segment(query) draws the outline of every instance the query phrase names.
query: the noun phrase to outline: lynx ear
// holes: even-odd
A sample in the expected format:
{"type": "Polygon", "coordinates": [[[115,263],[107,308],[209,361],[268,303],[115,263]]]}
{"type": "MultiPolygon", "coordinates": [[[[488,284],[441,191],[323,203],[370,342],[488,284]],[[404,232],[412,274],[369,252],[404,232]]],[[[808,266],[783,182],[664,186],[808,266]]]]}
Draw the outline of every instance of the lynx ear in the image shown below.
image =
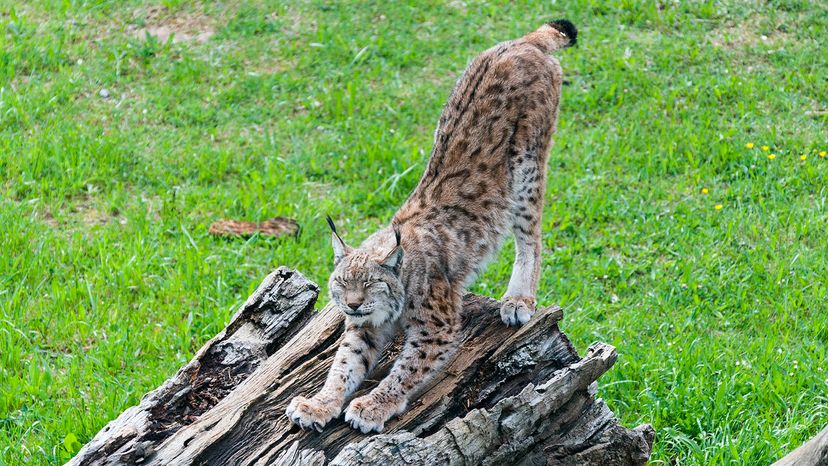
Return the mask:
{"type": "Polygon", "coordinates": [[[390,269],[396,273],[398,273],[402,263],[403,255],[403,250],[400,243],[401,236],[399,230],[395,228],[394,232],[396,240],[396,245],[386,256],[380,263],[381,265],[390,269]]]}
{"type": "Polygon", "coordinates": [[[344,242],[338,234],[335,226],[330,216],[326,216],[326,219],[332,231],[332,245],[334,252],[334,265],[338,264],[346,255],[352,251],[352,248],[345,244],[344,242]]]}

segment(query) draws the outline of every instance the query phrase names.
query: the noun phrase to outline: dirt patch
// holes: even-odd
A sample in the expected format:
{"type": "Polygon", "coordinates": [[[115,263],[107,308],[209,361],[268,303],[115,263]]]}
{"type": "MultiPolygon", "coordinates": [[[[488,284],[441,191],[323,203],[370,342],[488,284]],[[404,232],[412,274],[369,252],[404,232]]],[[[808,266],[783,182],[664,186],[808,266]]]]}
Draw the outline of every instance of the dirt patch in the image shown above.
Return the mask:
{"type": "Polygon", "coordinates": [[[56,228],[59,226],[58,222],[53,215],[50,209],[47,207],[41,212],[37,212],[35,216],[52,228],[56,228]]]}
{"type": "Polygon", "coordinates": [[[158,42],[166,42],[172,38],[172,43],[189,42],[204,43],[215,34],[215,20],[203,14],[181,12],[177,13],[170,13],[166,7],[160,6],[148,7],[144,13],[143,22],[143,27],[132,25],[127,26],[126,32],[140,40],[146,39],[147,35],[154,37],[158,42]]]}
{"type": "Polygon", "coordinates": [[[72,230],[80,226],[92,227],[116,223],[122,225],[126,224],[127,220],[116,210],[107,209],[97,205],[93,198],[87,197],[75,205],[64,207],[59,209],[60,212],[56,218],[48,207],[36,213],[37,218],[52,228],[56,228],[72,230]]]}
{"type": "Polygon", "coordinates": [[[274,12],[267,14],[264,18],[269,22],[281,22],[283,26],[281,29],[285,38],[289,40],[296,40],[305,36],[312,37],[314,33],[318,30],[318,23],[314,18],[308,17],[307,11],[295,4],[285,9],[287,10],[281,15],[274,12]]]}
{"type": "Polygon", "coordinates": [[[83,208],[78,212],[83,223],[88,226],[103,225],[108,223],[114,219],[114,217],[109,215],[94,208],[89,207],[87,208],[83,208]]]}
{"type": "Polygon", "coordinates": [[[714,46],[732,49],[751,47],[762,45],[769,47],[780,47],[790,40],[788,33],[777,29],[769,32],[762,32],[758,17],[738,24],[732,24],[718,29],[712,32],[708,37],[709,42],[714,46]]]}

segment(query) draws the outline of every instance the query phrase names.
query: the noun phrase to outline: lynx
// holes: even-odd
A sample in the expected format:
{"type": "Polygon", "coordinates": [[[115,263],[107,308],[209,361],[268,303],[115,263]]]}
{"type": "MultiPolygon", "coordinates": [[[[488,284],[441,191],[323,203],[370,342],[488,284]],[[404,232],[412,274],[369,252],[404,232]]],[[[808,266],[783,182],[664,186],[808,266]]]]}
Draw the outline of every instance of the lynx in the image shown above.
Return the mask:
{"type": "Polygon", "coordinates": [[[409,399],[439,371],[456,349],[463,292],[500,246],[505,235],[511,230],[515,237],[516,255],[508,288],[502,299],[500,315],[506,326],[518,326],[527,322],[534,312],[541,257],[541,219],[546,179],[546,163],[556,125],[562,80],[561,66],[549,53],[576,43],[577,30],[571,22],[558,19],[521,38],[496,45],[475,58],[457,82],[440,117],[434,137],[434,144],[424,176],[388,226],[372,235],[355,249],[345,243],[330,220],[335,267],[329,281],[331,302],[345,314],[346,331],[321,391],[309,399],[297,395],[285,411],[295,425],[320,430],[341,412],[346,399],[358,388],[391,338],[403,329],[406,341],[389,374],[369,394],[353,399],[345,410],[345,421],[364,433],[383,430],[386,422],[406,409],[409,399]]]}

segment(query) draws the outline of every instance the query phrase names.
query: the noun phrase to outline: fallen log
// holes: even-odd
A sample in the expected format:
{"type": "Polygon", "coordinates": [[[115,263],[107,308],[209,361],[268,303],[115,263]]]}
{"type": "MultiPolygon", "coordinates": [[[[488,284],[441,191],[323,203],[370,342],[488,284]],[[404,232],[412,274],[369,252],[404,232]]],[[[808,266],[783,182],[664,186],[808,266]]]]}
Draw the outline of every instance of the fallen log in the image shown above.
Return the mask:
{"type": "Polygon", "coordinates": [[[828,425],[820,433],[773,464],[773,466],[828,466],[828,425]]]}
{"type": "MultiPolygon", "coordinates": [[[[67,464],[72,465],[140,464],[144,465],[237,464],[241,465],[410,464],[646,464],[652,444],[654,431],[648,424],[632,430],[622,427],[603,401],[595,398],[596,379],[611,367],[617,357],[614,347],[600,343],[593,345],[582,359],[558,327],[563,311],[555,306],[539,310],[528,324],[518,329],[507,328],[500,322],[498,301],[474,295],[465,296],[461,344],[457,355],[423,393],[413,399],[406,413],[388,422],[383,434],[365,435],[350,428],[340,417],[319,432],[302,430],[291,424],[283,412],[293,395],[312,395],[321,387],[336,350],[344,326],[342,314],[330,306],[313,311],[319,288],[299,273],[281,267],[267,277],[219,335],[207,342],[177,374],[107,425],[67,464]]],[[[366,393],[387,373],[402,342],[398,340],[392,343],[356,396],[366,393]]]]}

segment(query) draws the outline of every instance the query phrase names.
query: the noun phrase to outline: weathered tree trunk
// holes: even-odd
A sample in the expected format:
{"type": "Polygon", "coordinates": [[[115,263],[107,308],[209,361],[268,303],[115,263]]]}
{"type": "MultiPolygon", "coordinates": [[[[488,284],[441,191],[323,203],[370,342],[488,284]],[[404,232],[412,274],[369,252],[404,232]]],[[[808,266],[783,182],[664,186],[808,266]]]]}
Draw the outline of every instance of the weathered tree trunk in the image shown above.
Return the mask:
{"type": "MultiPolygon", "coordinates": [[[[288,401],[297,394],[312,395],[321,387],[343,331],[343,316],[330,306],[314,314],[318,287],[297,272],[282,267],[269,275],[219,335],[208,342],[176,375],[101,430],[68,464],[73,465],[146,464],[152,465],[207,464],[282,465],[333,464],[643,464],[648,460],[653,438],[652,427],[645,425],[632,430],[622,427],[605,404],[594,397],[597,378],[612,366],[617,356],[613,347],[595,343],[581,359],[557,325],[563,314],[557,306],[541,310],[523,328],[510,330],[500,322],[498,301],[472,295],[465,297],[462,342],[456,357],[412,403],[402,416],[387,423],[383,435],[363,435],[337,419],[320,432],[299,430],[283,414],[288,401]]],[[[402,342],[394,341],[358,394],[368,391],[387,373],[402,342]]]]}
{"type": "Polygon", "coordinates": [[[828,466],[828,426],[826,426],[819,434],[773,464],[773,466],[828,466]]]}

